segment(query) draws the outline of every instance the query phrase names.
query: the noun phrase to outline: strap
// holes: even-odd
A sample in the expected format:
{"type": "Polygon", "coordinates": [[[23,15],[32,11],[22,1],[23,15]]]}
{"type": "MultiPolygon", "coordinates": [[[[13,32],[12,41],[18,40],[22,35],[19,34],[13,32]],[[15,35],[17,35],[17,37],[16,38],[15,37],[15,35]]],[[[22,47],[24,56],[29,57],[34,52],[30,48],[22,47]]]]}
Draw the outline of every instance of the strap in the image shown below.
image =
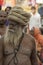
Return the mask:
{"type": "Polygon", "coordinates": [[[18,47],[14,49],[14,54],[15,52],[14,59],[14,64],[17,65],[18,64],[18,60],[16,56],[18,51],[19,51],[21,43],[23,39],[24,35],[24,34],[23,32],[21,39],[20,37],[20,41],[18,47]],[[16,58],[16,62],[15,60],[16,58]]]}
{"type": "Polygon", "coordinates": [[[20,46],[24,36],[24,33],[23,33],[19,43],[17,51],[19,51],[20,46]]]}

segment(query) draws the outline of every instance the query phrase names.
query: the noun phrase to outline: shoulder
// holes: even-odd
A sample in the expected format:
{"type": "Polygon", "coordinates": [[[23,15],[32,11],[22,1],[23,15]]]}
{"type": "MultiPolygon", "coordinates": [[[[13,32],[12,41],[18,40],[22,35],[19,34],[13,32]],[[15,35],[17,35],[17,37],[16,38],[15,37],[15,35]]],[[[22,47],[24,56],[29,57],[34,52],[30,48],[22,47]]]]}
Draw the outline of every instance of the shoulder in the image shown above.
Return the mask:
{"type": "Polygon", "coordinates": [[[30,43],[34,44],[35,42],[35,40],[33,36],[29,34],[25,34],[24,36],[24,40],[25,40],[29,43],[30,43]]]}
{"type": "Polygon", "coordinates": [[[23,40],[22,41],[22,45],[26,45],[29,49],[29,45],[31,49],[32,48],[33,49],[36,45],[34,37],[33,37],[29,34],[30,35],[26,34],[25,33],[23,40]]]}
{"type": "Polygon", "coordinates": [[[27,38],[34,39],[34,37],[33,36],[29,34],[27,34],[23,35],[27,38]]]}

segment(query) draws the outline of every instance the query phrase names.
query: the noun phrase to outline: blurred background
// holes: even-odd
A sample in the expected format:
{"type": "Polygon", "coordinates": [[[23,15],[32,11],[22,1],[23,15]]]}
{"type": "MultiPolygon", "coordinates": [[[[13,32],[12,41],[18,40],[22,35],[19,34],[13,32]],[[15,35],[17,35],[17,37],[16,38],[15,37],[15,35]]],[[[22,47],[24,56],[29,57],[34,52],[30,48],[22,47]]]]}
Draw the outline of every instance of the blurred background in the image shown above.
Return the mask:
{"type": "Polygon", "coordinates": [[[8,6],[14,7],[17,3],[20,4],[22,4],[19,2],[23,2],[22,3],[23,8],[27,11],[30,11],[31,7],[32,6],[36,6],[36,8],[37,10],[39,6],[40,7],[43,3],[43,0],[4,0],[0,0],[0,4],[1,2],[2,1],[3,5],[2,3],[2,8],[3,10],[8,6]]]}

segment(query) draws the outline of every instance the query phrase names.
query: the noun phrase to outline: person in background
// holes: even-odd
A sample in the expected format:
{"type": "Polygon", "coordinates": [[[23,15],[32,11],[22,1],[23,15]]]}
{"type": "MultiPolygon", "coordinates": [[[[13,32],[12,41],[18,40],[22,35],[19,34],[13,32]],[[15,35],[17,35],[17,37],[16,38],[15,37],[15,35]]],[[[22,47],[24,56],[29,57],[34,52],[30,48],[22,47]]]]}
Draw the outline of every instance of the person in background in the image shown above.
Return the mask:
{"type": "Polygon", "coordinates": [[[38,11],[41,17],[41,25],[40,29],[42,34],[43,34],[43,5],[42,3],[38,9],[38,11]]]}
{"type": "Polygon", "coordinates": [[[42,18],[43,16],[43,5],[42,3],[38,9],[38,12],[42,18]]]}
{"type": "Polygon", "coordinates": [[[5,12],[8,14],[10,11],[12,7],[9,6],[5,8],[5,12]]]}
{"type": "Polygon", "coordinates": [[[29,24],[29,27],[30,31],[33,27],[37,27],[40,28],[41,26],[41,18],[39,13],[35,11],[37,10],[36,9],[33,5],[31,8],[31,16],[29,24]]]}
{"type": "Polygon", "coordinates": [[[7,15],[5,11],[0,11],[0,38],[4,35],[6,27],[6,25],[5,24],[7,15]]]}
{"type": "MultiPolygon", "coordinates": [[[[5,11],[7,14],[8,15],[10,11],[12,8],[13,7],[7,6],[5,9],[5,11]]],[[[6,24],[7,27],[9,25],[9,21],[7,19],[5,24],[6,24]]]]}

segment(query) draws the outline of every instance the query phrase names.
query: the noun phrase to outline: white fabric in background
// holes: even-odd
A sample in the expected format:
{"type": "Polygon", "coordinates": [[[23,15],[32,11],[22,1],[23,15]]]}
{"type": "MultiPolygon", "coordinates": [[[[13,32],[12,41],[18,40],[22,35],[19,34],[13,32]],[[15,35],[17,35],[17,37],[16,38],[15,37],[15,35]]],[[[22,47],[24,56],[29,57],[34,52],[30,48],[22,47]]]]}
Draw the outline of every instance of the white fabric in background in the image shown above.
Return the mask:
{"type": "Polygon", "coordinates": [[[29,22],[29,27],[30,31],[33,27],[39,27],[37,28],[41,27],[41,18],[39,13],[36,13],[34,16],[32,13],[32,15],[29,22]]]}

